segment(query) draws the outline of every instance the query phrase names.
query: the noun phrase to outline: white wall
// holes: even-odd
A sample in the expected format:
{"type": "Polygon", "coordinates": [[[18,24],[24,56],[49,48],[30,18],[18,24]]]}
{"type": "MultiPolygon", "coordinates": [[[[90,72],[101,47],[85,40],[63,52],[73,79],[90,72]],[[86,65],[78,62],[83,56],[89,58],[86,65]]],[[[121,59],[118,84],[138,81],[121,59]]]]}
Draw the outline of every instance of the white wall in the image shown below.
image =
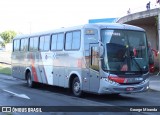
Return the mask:
{"type": "Polygon", "coordinates": [[[7,43],[5,46],[5,50],[8,51],[12,51],[12,43],[7,43]]]}

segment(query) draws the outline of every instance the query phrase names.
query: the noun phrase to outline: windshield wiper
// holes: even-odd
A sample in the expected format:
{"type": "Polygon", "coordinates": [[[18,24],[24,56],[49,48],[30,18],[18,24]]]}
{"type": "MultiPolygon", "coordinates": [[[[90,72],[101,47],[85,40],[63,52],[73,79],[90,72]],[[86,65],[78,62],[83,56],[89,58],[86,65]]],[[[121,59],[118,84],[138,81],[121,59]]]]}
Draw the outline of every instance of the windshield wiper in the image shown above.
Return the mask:
{"type": "Polygon", "coordinates": [[[143,72],[143,70],[135,58],[136,57],[130,56],[132,61],[133,59],[135,63],[140,70],[142,74],[143,72]]]}

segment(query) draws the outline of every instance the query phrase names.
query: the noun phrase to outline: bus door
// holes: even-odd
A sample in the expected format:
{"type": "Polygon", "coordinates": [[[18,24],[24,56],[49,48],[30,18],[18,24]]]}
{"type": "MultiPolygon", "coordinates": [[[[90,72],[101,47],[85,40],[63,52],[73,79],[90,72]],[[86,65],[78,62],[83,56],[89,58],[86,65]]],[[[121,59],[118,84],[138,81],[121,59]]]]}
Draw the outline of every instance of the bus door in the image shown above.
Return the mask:
{"type": "Polygon", "coordinates": [[[89,58],[90,62],[89,60],[90,64],[89,70],[90,84],[90,91],[95,92],[97,92],[99,88],[100,82],[99,67],[99,45],[97,44],[90,44],[90,60],[89,58]]]}
{"type": "Polygon", "coordinates": [[[53,66],[52,53],[45,52],[41,52],[42,57],[40,58],[42,58],[41,67],[41,76],[42,82],[50,85],[53,85],[53,66]]]}

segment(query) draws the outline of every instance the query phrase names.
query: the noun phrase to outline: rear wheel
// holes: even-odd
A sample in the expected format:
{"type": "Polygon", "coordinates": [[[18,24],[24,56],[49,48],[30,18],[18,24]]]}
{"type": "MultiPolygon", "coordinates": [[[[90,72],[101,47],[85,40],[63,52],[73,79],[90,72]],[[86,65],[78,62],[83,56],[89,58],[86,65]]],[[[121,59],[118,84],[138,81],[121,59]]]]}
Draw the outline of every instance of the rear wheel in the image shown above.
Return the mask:
{"type": "Polygon", "coordinates": [[[31,73],[29,73],[31,72],[27,73],[27,86],[32,88],[33,86],[34,88],[35,83],[33,82],[31,77],[31,73]]]}
{"type": "Polygon", "coordinates": [[[78,97],[82,96],[82,91],[80,85],[80,81],[78,77],[76,77],[73,79],[72,86],[72,91],[74,95],[78,97]]]}

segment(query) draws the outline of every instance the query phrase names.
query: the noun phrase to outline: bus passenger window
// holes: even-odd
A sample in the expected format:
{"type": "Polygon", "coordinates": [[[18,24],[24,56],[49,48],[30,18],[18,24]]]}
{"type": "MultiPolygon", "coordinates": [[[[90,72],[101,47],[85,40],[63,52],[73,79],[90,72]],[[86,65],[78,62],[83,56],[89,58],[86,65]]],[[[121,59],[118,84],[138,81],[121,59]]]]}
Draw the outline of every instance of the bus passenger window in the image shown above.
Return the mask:
{"type": "Polygon", "coordinates": [[[57,45],[56,47],[57,43],[57,34],[53,34],[55,35],[52,35],[51,42],[51,50],[56,50],[57,45]]]}
{"type": "Polygon", "coordinates": [[[68,50],[78,50],[80,47],[81,40],[80,42],[81,38],[81,36],[80,31],[72,31],[74,32],[69,32],[66,34],[65,45],[65,49],[68,50]]]}
{"type": "Polygon", "coordinates": [[[50,37],[51,36],[47,35],[43,38],[45,38],[44,46],[43,50],[46,51],[50,50],[49,49],[50,43],[50,37]]]}
{"type": "Polygon", "coordinates": [[[62,50],[63,49],[63,45],[64,41],[63,43],[64,37],[63,33],[59,34],[58,33],[57,46],[57,50],[62,50]]]}
{"type": "Polygon", "coordinates": [[[71,50],[72,40],[72,33],[70,32],[66,34],[65,45],[65,49],[67,50],[71,50]]]}
{"type": "Polygon", "coordinates": [[[79,49],[80,47],[80,41],[81,37],[80,39],[81,35],[80,37],[80,31],[76,31],[74,32],[73,33],[72,45],[72,49],[75,50],[79,49]]]}
{"type": "Polygon", "coordinates": [[[24,47],[25,51],[28,51],[28,38],[25,39],[25,43],[24,47]]]}
{"type": "Polygon", "coordinates": [[[38,37],[34,37],[34,48],[33,46],[34,50],[38,50],[38,37]]]}
{"type": "Polygon", "coordinates": [[[48,35],[44,36],[41,36],[40,38],[40,42],[39,47],[40,51],[48,51],[49,49],[50,40],[50,36],[48,35]]]}
{"type": "Polygon", "coordinates": [[[24,51],[24,50],[25,46],[24,48],[25,43],[25,39],[21,39],[20,50],[20,51],[24,51]]]}
{"type": "Polygon", "coordinates": [[[33,38],[30,38],[29,50],[32,51],[33,51],[34,42],[33,38]]]}
{"type": "Polygon", "coordinates": [[[13,45],[13,51],[19,51],[20,44],[20,40],[14,40],[13,45]]]}
{"type": "Polygon", "coordinates": [[[28,45],[28,39],[27,38],[23,38],[22,40],[21,38],[20,51],[27,51],[28,45]]]}
{"type": "Polygon", "coordinates": [[[29,50],[32,51],[38,50],[38,37],[34,37],[30,38],[29,50]]]}
{"type": "Polygon", "coordinates": [[[43,50],[44,44],[44,36],[42,36],[40,37],[39,50],[42,51],[43,50]]]}

